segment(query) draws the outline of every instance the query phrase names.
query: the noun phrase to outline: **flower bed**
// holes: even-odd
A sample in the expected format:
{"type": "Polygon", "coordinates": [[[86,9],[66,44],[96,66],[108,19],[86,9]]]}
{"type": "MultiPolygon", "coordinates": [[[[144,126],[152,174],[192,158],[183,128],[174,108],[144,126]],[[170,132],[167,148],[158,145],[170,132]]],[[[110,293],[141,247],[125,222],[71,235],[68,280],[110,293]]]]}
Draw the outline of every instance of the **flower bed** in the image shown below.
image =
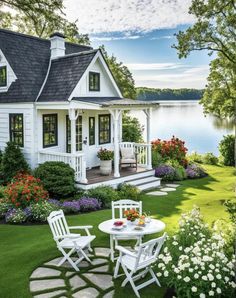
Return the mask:
{"type": "Polygon", "coordinates": [[[164,250],[159,256],[158,270],[157,275],[161,280],[164,285],[170,288],[174,288],[177,297],[199,297],[203,298],[208,297],[233,297],[236,285],[234,281],[234,266],[235,258],[232,254],[228,256],[225,252],[225,242],[221,235],[212,232],[203,221],[200,214],[199,209],[196,208],[187,214],[183,214],[181,219],[179,232],[175,235],[168,238],[164,250]]]}

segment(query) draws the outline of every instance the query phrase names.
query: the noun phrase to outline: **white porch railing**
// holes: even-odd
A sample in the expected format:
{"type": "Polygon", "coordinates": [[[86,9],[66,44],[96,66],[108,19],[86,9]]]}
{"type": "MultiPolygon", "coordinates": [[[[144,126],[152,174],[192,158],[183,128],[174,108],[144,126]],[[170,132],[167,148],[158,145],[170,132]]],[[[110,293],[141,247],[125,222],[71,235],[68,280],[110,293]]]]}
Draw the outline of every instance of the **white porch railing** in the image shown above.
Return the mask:
{"type": "Polygon", "coordinates": [[[151,144],[141,143],[126,142],[122,142],[121,144],[120,142],[120,148],[133,148],[134,152],[137,153],[138,165],[141,167],[146,167],[146,168],[150,166],[149,164],[149,160],[148,155],[150,151],[151,144]]]}
{"type": "Polygon", "coordinates": [[[58,152],[51,151],[41,150],[38,155],[38,163],[41,164],[47,161],[60,161],[70,165],[74,170],[75,172],[75,180],[78,182],[82,182],[86,183],[87,182],[86,175],[86,164],[83,153],[78,153],[74,154],[58,152]]]}

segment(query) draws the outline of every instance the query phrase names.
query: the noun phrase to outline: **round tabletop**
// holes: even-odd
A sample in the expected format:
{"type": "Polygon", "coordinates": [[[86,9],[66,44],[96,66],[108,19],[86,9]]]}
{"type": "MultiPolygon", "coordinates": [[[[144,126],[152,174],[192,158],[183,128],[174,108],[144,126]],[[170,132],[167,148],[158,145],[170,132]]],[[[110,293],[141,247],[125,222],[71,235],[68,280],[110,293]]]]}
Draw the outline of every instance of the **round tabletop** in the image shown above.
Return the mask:
{"type": "Polygon", "coordinates": [[[129,236],[134,235],[138,236],[152,234],[159,232],[165,229],[165,223],[159,220],[153,219],[148,223],[146,223],[144,227],[141,228],[143,229],[137,230],[134,228],[138,226],[137,225],[132,223],[126,223],[128,222],[124,219],[121,220],[125,222],[125,226],[121,229],[117,230],[114,225],[114,222],[120,220],[118,219],[112,219],[103,222],[99,224],[98,228],[103,232],[112,235],[120,235],[129,236]]]}

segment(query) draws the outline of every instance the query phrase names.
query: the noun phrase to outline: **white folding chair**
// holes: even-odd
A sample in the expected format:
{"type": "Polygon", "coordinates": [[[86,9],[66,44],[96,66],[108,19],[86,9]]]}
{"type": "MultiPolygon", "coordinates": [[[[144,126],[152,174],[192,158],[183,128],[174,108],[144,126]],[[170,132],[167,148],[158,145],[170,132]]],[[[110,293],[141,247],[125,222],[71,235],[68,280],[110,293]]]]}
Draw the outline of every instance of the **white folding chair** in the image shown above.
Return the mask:
{"type": "Polygon", "coordinates": [[[59,210],[60,211],[55,211],[51,212],[47,220],[51,229],[53,236],[59,250],[64,256],[57,266],[60,266],[67,260],[76,271],[79,271],[78,264],[84,259],[91,263],[91,261],[84,251],[87,247],[90,252],[91,248],[90,243],[97,237],[90,234],[89,230],[93,226],[74,226],[68,227],[63,211],[59,210]],[[76,229],[85,230],[87,236],[82,236],[79,234],[75,234],[70,232],[71,229],[76,229]],[[75,251],[78,255],[78,260],[74,261],[71,257],[75,251]]]}
{"type": "Polygon", "coordinates": [[[121,286],[124,287],[129,281],[137,297],[140,297],[139,290],[155,282],[159,287],[160,284],[155,273],[153,271],[152,267],[156,262],[158,258],[159,253],[164,242],[166,237],[166,232],[164,235],[158,238],[148,241],[145,243],[141,244],[136,252],[132,252],[121,246],[116,246],[116,249],[120,251],[119,257],[117,261],[114,274],[114,278],[118,277],[119,268],[121,264],[126,277],[121,286]],[[137,286],[136,286],[134,282],[139,279],[144,277],[148,274],[146,273],[150,273],[152,278],[137,286]]]}
{"type": "MultiPolygon", "coordinates": [[[[119,200],[117,201],[112,201],[112,219],[117,219],[121,220],[124,219],[124,211],[132,209],[133,209],[137,210],[142,216],[142,201],[126,200],[119,200]],[[117,213],[118,211],[118,215],[117,217],[117,213]]],[[[137,236],[114,236],[115,244],[116,245],[118,245],[118,240],[137,240],[137,244],[136,245],[140,243],[140,241],[141,237],[137,236]]]]}

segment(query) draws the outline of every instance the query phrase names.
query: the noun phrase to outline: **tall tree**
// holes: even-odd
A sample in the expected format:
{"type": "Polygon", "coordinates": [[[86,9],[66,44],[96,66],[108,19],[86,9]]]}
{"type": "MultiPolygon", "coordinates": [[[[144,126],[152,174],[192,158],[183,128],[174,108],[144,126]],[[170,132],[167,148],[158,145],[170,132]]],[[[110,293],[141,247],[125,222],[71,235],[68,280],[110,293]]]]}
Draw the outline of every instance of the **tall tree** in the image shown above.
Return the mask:
{"type": "Polygon", "coordinates": [[[79,31],[78,29],[77,22],[69,22],[65,17],[63,10],[64,9],[63,0],[0,0],[0,27],[10,29],[17,28],[17,31],[28,34],[35,35],[39,37],[46,38],[56,31],[60,31],[65,34],[68,41],[70,41],[82,44],[89,44],[89,40],[88,35],[79,35],[79,31]],[[8,8],[8,11],[4,10],[4,8],[8,8]]]}
{"type": "MultiPolygon", "coordinates": [[[[210,74],[208,78],[208,84],[205,90],[204,95],[201,101],[204,107],[206,114],[210,112],[222,118],[233,117],[236,125],[236,100],[235,96],[236,90],[236,83],[235,79],[236,75],[236,4],[235,0],[193,0],[188,13],[195,15],[196,20],[195,24],[187,29],[185,32],[181,31],[176,35],[178,44],[172,46],[177,49],[180,58],[187,57],[192,51],[207,50],[210,56],[215,52],[217,54],[217,58],[211,62],[210,69],[210,74]]],[[[235,161],[236,159],[236,137],[235,139],[235,161]]],[[[235,129],[235,137],[236,135],[236,127],[235,129]]]]}
{"type": "Polygon", "coordinates": [[[121,92],[124,97],[128,98],[135,99],[136,95],[135,83],[132,74],[129,70],[122,62],[118,62],[117,58],[114,55],[110,56],[108,54],[104,47],[105,46],[101,46],[101,50],[108,64],[110,69],[121,92]]]}

